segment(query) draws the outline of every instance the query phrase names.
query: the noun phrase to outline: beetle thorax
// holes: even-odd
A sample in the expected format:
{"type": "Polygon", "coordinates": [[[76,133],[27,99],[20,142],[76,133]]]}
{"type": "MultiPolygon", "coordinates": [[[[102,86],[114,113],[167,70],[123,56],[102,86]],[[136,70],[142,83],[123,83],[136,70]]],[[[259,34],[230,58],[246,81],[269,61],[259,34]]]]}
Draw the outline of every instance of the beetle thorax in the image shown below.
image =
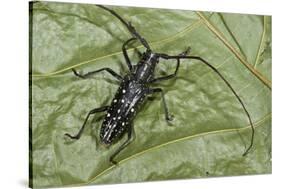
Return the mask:
{"type": "Polygon", "coordinates": [[[157,55],[153,53],[146,53],[148,52],[144,53],[143,57],[136,66],[135,74],[137,79],[137,80],[141,81],[146,82],[150,81],[154,76],[154,73],[157,62],[158,64],[159,59],[157,55]]]}

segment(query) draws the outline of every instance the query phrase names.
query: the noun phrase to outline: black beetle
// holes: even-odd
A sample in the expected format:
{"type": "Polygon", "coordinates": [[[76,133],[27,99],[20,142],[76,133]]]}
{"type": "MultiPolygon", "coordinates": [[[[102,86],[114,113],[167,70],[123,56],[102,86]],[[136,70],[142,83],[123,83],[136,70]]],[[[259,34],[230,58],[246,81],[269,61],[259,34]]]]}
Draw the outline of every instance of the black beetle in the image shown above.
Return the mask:
{"type": "Polygon", "coordinates": [[[193,59],[198,60],[206,65],[214,71],[227,85],[241,104],[249,120],[252,130],[251,143],[243,155],[246,155],[253,145],[254,133],[254,129],[251,118],[245,106],[242,101],[228,81],[222,76],[218,70],[205,60],[198,56],[188,56],[190,48],[178,55],[172,56],[162,53],[153,52],[147,42],[135,29],[130,22],[128,23],[121,18],[117,13],[110,9],[101,5],[96,5],[108,11],[119,19],[129,30],[133,37],[125,42],[122,47],[123,54],[130,72],[123,77],[118,74],[109,68],[104,68],[82,75],[73,69],[74,74],[80,78],[85,79],[94,74],[99,72],[106,71],[109,73],[121,82],[120,86],[110,106],[106,106],[94,109],[89,112],[79,132],[74,136],[67,133],[65,135],[73,139],[79,139],[84,129],[88,119],[91,114],[107,111],[100,130],[100,139],[103,144],[110,145],[118,140],[126,133],[128,134],[128,138],[111,156],[109,161],[114,164],[118,163],[114,159],[117,154],[127,146],[131,142],[134,135],[133,121],[136,114],[141,106],[144,102],[146,96],[156,93],[160,93],[162,97],[165,114],[165,119],[170,122],[172,119],[167,107],[163,90],[160,88],[150,88],[149,85],[153,83],[174,78],[177,74],[180,63],[180,59],[193,59]],[[177,60],[177,65],[174,73],[170,75],[157,78],[154,78],[154,74],[156,66],[159,62],[159,58],[166,59],[173,59],[177,60]],[[136,65],[132,65],[127,53],[126,46],[134,40],[139,40],[146,50],[143,54],[140,54],[141,59],[136,65]]]}

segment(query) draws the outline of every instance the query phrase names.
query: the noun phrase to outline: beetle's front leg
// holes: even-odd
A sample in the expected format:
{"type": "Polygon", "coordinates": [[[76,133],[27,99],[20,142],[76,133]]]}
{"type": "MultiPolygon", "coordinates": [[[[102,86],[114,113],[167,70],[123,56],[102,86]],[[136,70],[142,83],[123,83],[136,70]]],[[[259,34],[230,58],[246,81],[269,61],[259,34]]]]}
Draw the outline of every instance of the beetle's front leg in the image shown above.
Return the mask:
{"type": "Polygon", "coordinates": [[[151,90],[150,88],[148,94],[159,93],[160,91],[162,99],[165,113],[165,118],[167,121],[171,121],[173,120],[173,116],[169,114],[168,108],[166,102],[163,90],[160,88],[152,88],[151,90]]]}
{"type": "MultiPolygon", "coordinates": [[[[176,68],[173,74],[172,74],[165,76],[152,79],[149,83],[159,82],[162,81],[174,78],[177,74],[180,64],[180,59],[177,59],[177,63],[176,68]]],[[[191,48],[189,47],[188,46],[187,50],[179,54],[180,55],[184,55],[184,56],[186,55],[190,52],[191,48]]]]}
{"type": "Polygon", "coordinates": [[[127,52],[126,46],[132,41],[136,40],[138,38],[132,37],[134,38],[131,38],[124,43],[122,47],[122,51],[127,65],[130,71],[132,71],[132,67],[133,68],[127,52]]]}
{"type": "Polygon", "coordinates": [[[134,140],[135,136],[133,125],[130,125],[128,129],[128,137],[126,141],[110,156],[110,162],[115,165],[118,163],[113,159],[120,153],[120,152],[134,140]]]}
{"type": "Polygon", "coordinates": [[[120,81],[123,79],[122,76],[121,76],[111,69],[109,68],[101,68],[101,69],[90,72],[87,73],[82,75],[83,74],[78,73],[75,69],[72,69],[73,73],[78,77],[83,79],[87,79],[88,77],[92,75],[103,71],[107,71],[109,73],[113,76],[120,81]]]}

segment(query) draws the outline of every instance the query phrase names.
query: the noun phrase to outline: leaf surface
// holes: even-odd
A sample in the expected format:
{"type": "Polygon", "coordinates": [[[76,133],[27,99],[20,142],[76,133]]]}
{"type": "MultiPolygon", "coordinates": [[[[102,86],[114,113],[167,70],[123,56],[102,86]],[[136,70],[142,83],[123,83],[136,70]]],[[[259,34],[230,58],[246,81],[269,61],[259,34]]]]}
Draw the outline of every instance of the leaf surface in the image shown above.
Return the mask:
{"type": "MultiPolygon", "coordinates": [[[[235,175],[271,173],[271,17],[266,16],[156,9],[125,7],[111,7],[126,20],[131,21],[137,30],[150,44],[155,51],[176,55],[191,47],[191,55],[199,56],[205,59],[218,69],[231,84],[245,104],[254,123],[256,131],[253,148],[245,158],[241,156],[250,142],[251,130],[246,116],[240,104],[222,80],[210,69],[198,61],[183,60],[176,78],[153,85],[164,89],[169,111],[175,116],[171,126],[164,120],[164,112],[160,95],[146,102],[134,121],[136,138],[117,158],[119,166],[111,166],[108,157],[126,140],[126,136],[108,149],[99,144],[99,131],[104,113],[97,114],[90,119],[80,140],[68,143],[63,136],[66,132],[74,134],[78,132],[88,112],[92,109],[109,104],[118,87],[118,82],[107,73],[101,73],[88,80],[79,79],[72,74],[71,67],[85,73],[105,67],[109,67],[124,76],[128,71],[121,50],[122,44],[131,37],[126,28],[111,14],[93,5],[81,4],[39,2],[32,4],[31,72],[32,112],[32,165],[33,177],[32,182],[34,187],[65,186],[118,183],[186,178],[196,178],[235,175]]],[[[157,76],[174,73],[176,61],[161,61],[157,66],[157,76]]],[[[144,47],[136,43],[128,49],[132,62],[136,63],[138,59],[136,48],[142,52],[144,47]]]]}

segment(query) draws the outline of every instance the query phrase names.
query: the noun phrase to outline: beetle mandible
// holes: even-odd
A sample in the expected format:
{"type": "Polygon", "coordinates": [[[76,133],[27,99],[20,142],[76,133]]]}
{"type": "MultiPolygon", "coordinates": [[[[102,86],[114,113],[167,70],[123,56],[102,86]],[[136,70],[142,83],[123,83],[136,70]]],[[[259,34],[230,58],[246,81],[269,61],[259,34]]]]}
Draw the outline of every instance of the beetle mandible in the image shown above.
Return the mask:
{"type": "Polygon", "coordinates": [[[100,112],[104,112],[107,111],[100,130],[100,139],[102,144],[110,145],[119,140],[123,135],[127,133],[128,138],[110,157],[110,162],[114,164],[118,164],[114,159],[123,149],[131,143],[134,136],[134,132],[133,121],[137,113],[141,106],[145,101],[147,95],[151,95],[155,93],[160,93],[162,98],[165,115],[165,119],[168,121],[172,121],[172,117],[169,113],[168,108],[166,104],[164,92],[161,88],[150,88],[150,84],[174,78],[177,74],[180,64],[180,59],[193,59],[205,64],[217,74],[226,84],[240,103],[247,116],[252,129],[251,142],[249,146],[244,153],[243,156],[245,156],[253,146],[254,132],[253,124],[250,116],[243,102],[230,84],[216,68],[199,56],[189,56],[190,48],[183,52],[177,55],[171,55],[153,52],[148,43],[135,29],[130,22],[127,22],[113,10],[101,5],[96,5],[99,7],[109,12],[120,20],[127,28],[132,35],[132,37],[125,42],[122,47],[122,51],[129,70],[129,73],[123,77],[111,69],[106,67],[83,75],[79,73],[74,69],[71,69],[77,77],[84,79],[88,78],[90,76],[99,72],[106,71],[114,77],[120,82],[120,86],[113,99],[110,106],[105,106],[91,110],[87,115],[83,124],[78,133],[74,136],[67,133],[64,135],[73,139],[79,139],[85,127],[90,115],[100,112]],[[173,59],[177,61],[176,69],[173,74],[157,78],[154,77],[155,68],[161,58],[166,60],[173,59]],[[139,56],[141,56],[140,60],[136,65],[132,65],[127,52],[126,47],[128,44],[137,39],[146,49],[144,53],[139,56]]]}

